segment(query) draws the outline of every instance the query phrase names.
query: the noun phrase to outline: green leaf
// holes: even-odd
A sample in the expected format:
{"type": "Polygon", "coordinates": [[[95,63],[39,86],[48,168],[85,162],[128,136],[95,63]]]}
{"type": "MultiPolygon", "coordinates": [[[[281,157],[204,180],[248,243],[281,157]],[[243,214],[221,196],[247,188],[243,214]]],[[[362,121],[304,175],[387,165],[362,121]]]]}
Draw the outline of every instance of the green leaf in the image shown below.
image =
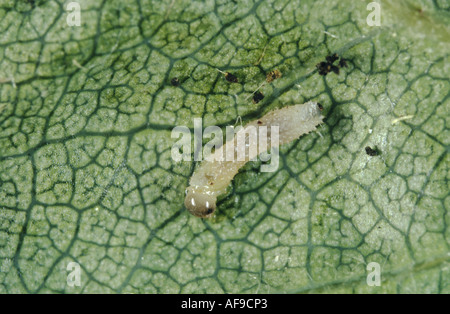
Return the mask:
{"type": "Polygon", "coordinates": [[[214,1],[169,0],[77,1],[81,8],[81,27],[67,25],[66,2],[49,0],[31,1],[1,0],[0,11],[0,293],[79,293],[102,292],[147,293],[259,293],[263,292],[450,293],[450,199],[449,195],[450,19],[448,0],[381,1],[381,27],[367,26],[367,1],[336,0],[214,1]],[[204,117],[204,125],[234,125],[239,116],[245,122],[277,108],[310,100],[320,101],[324,107],[325,123],[318,131],[282,147],[278,172],[260,174],[258,161],[247,164],[233,181],[228,193],[220,199],[216,218],[207,221],[191,216],[183,206],[184,192],[195,165],[191,162],[176,163],[171,159],[172,127],[185,125],[192,128],[194,117],[204,117]],[[346,59],[349,67],[322,77],[314,66],[335,51],[346,59]],[[381,265],[381,287],[371,287],[366,284],[367,264],[374,262],[381,265]],[[261,87],[265,99],[254,105],[250,97],[274,68],[282,72],[282,77],[261,87]],[[68,286],[68,265],[73,261],[81,266],[81,286],[68,286]],[[230,84],[218,70],[234,74],[240,82],[230,84]],[[365,146],[376,148],[379,156],[367,156],[365,146]],[[176,76],[179,86],[170,83],[176,76]]]}

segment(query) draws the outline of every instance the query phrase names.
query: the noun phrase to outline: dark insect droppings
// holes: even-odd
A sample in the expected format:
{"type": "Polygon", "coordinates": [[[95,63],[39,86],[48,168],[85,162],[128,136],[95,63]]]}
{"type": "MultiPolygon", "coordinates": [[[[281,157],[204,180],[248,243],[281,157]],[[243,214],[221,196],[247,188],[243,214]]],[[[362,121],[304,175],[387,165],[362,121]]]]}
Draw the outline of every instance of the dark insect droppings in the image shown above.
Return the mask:
{"type": "Polygon", "coordinates": [[[176,77],[175,77],[171,79],[171,85],[176,87],[180,85],[180,82],[178,78],[176,77]]]}
{"type": "Polygon", "coordinates": [[[345,59],[341,57],[341,59],[336,52],[333,54],[326,57],[326,61],[321,62],[316,65],[319,75],[325,76],[329,73],[332,72],[338,75],[339,75],[340,71],[340,68],[347,67],[347,63],[345,59]],[[333,64],[340,58],[339,62],[337,66],[333,64]]]}
{"type": "Polygon", "coordinates": [[[332,70],[335,74],[339,75],[340,72],[339,67],[332,65],[331,66],[331,72],[332,70]]]}
{"type": "Polygon", "coordinates": [[[255,104],[259,103],[263,98],[264,100],[264,96],[262,92],[258,91],[254,93],[253,98],[253,103],[255,104]]]}
{"type": "Polygon", "coordinates": [[[225,73],[225,78],[228,82],[233,83],[238,83],[238,78],[234,75],[228,72],[225,73]]]}
{"type": "Polygon", "coordinates": [[[372,156],[376,156],[378,155],[378,151],[376,149],[372,149],[372,148],[368,146],[366,147],[365,148],[365,152],[366,150],[367,155],[372,156]]]}
{"type": "Polygon", "coordinates": [[[348,67],[346,60],[347,59],[341,58],[339,62],[339,66],[342,68],[343,67],[348,67]]]}
{"type": "Polygon", "coordinates": [[[339,58],[337,54],[336,53],[332,55],[326,57],[327,62],[331,64],[335,62],[339,58]]]}
{"type": "Polygon", "coordinates": [[[318,73],[323,76],[328,74],[330,70],[330,65],[326,62],[319,62],[321,63],[317,64],[318,73]]]}

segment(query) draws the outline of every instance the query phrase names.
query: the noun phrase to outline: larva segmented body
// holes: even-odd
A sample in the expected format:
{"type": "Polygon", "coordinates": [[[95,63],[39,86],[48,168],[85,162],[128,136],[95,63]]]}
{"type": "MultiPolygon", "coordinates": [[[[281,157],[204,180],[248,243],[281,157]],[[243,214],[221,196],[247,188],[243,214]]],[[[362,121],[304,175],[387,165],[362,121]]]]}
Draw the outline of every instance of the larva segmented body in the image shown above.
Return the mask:
{"type": "Polygon", "coordinates": [[[241,167],[254,158],[265,151],[256,152],[247,146],[248,151],[247,153],[245,145],[236,145],[236,139],[240,132],[247,132],[251,126],[257,129],[263,127],[267,127],[267,139],[268,145],[266,150],[288,143],[298,138],[302,135],[310,132],[316,130],[316,126],[322,123],[324,118],[321,114],[322,106],[316,102],[311,101],[306,103],[290,106],[269,112],[264,116],[245,125],[245,127],[236,133],[234,139],[226,142],[221,148],[215,151],[209,160],[214,161],[203,161],[193,174],[190,180],[190,185],[186,191],[185,205],[189,212],[197,217],[206,218],[211,217],[216,208],[216,204],[217,196],[224,193],[230,183],[241,167]],[[225,160],[223,161],[218,161],[228,149],[236,155],[241,151],[246,158],[230,161],[225,160]],[[270,131],[272,127],[278,127],[278,139],[273,144],[270,131]]]}

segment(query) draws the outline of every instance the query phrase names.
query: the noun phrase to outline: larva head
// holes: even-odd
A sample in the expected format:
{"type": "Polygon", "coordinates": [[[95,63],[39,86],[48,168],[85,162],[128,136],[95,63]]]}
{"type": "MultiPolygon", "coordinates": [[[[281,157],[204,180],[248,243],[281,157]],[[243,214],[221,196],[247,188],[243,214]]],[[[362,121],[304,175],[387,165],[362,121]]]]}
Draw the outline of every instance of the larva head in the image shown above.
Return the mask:
{"type": "Polygon", "coordinates": [[[321,116],[323,110],[323,106],[319,103],[310,101],[310,102],[306,103],[308,104],[307,106],[310,116],[313,118],[321,116]]]}
{"type": "Polygon", "coordinates": [[[189,212],[193,215],[202,218],[207,218],[211,217],[214,212],[216,208],[216,197],[211,195],[207,193],[203,193],[199,191],[196,191],[188,187],[185,201],[185,205],[189,212]]]}
{"type": "Polygon", "coordinates": [[[308,102],[302,105],[298,105],[298,112],[297,114],[301,121],[313,121],[319,119],[321,120],[323,118],[322,116],[323,106],[319,103],[311,101],[308,102]]]}

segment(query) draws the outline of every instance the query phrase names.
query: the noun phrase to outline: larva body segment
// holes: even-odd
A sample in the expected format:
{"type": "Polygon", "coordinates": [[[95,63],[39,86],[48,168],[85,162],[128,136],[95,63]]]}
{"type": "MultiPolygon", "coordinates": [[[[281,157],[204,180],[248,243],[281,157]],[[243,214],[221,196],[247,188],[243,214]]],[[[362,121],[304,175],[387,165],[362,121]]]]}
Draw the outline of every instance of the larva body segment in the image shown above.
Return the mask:
{"type": "MultiPolygon", "coordinates": [[[[250,149],[244,145],[236,145],[236,140],[240,132],[247,132],[251,126],[257,130],[261,127],[267,127],[267,150],[290,142],[309,132],[316,130],[316,126],[322,123],[324,118],[321,114],[322,106],[315,102],[310,101],[306,103],[290,106],[269,112],[264,116],[245,125],[245,127],[236,133],[234,139],[226,142],[221,148],[216,150],[211,156],[210,161],[203,161],[200,166],[196,169],[190,180],[190,185],[186,191],[185,205],[189,212],[197,217],[206,218],[211,217],[215,210],[217,197],[225,192],[228,186],[241,167],[256,157],[255,150],[250,149]],[[217,161],[229,150],[234,152],[235,156],[242,152],[241,156],[245,156],[244,160],[234,158],[234,161],[226,161],[230,159],[222,158],[225,161],[217,161]],[[271,145],[271,134],[270,130],[273,125],[279,128],[277,145],[271,145]]],[[[258,154],[265,152],[259,150],[258,154]]]]}

